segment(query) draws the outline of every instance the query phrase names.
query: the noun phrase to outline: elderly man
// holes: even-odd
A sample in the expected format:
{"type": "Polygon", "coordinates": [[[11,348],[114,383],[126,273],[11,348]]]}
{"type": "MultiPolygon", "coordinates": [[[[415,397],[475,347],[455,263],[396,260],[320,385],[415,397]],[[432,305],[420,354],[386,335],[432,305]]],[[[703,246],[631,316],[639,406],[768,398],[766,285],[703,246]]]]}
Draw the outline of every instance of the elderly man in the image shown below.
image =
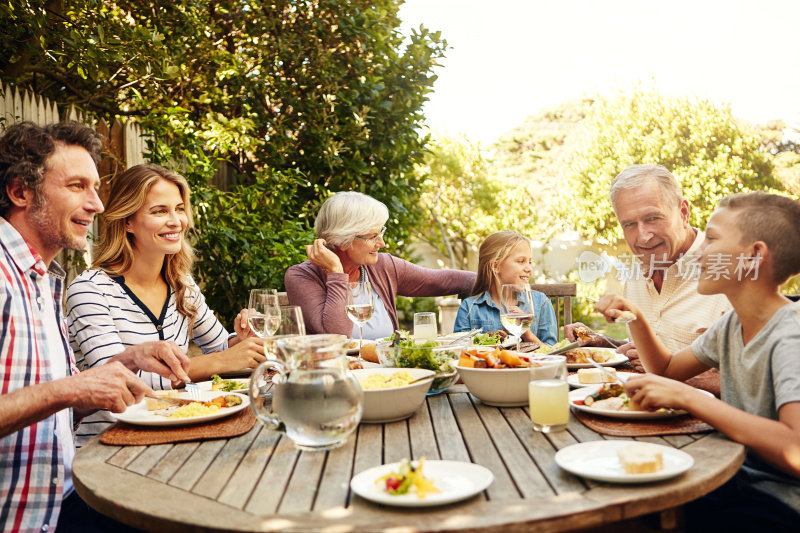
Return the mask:
{"type": "Polygon", "coordinates": [[[151,391],[133,372],[140,369],[156,372],[170,379],[187,380],[188,359],[174,343],[158,342],[143,344],[118,355],[107,365],[78,373],[69,343],[62,308],[64,272],[54,260],[61,249],[83,250],[87,243],[87,233],[95,215],[104,210],[96,191],[100,182],[96,165],[102,143],[94,131],[73,121],[42,127],[25,122],[10,127],[0,139],[0,306],[3,315],[0,324],[0,414],[0,530],[9,531],[81,530],[124,529],[122,525],[90,512],[72,489],[71,469],[74,450],[72,430],[79,419],[98,408],[121,412],[151,391]]]}
{"type": "MultiPolygon", "coordinates": [[[[693,259],[704,239],[703,232],[689,225],[690,208],[675,177],[664,167],[657,165],[632,165],[621,172],[612,182],[610,190],[611,202],[631,252],[639,259],[640,272],[636,269],[624,287],[624,296],[640,307],[656,335],[667,348],[674,352],[686,347],[732,306],[723,295],[704,296],[696,291],[698,273],[693,259]]],[[[586,345],[618,347],[617,351],[626,354],[637,368],[641,369],[634,343],[593,334],[586,345]]],[[[694,379],[693,384],[719,394],[718,373],[709,371],[694,379]]],[[[575,328],[581,323],[565,326],[565,335],[572,340],[576,339],[575,328]]]]}

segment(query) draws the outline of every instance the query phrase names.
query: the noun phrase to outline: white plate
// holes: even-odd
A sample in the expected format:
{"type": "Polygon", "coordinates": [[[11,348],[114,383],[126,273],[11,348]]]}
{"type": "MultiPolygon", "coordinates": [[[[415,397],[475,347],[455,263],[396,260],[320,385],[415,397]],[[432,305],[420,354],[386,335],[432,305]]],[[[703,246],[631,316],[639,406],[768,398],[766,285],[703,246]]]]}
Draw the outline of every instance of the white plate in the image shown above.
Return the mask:
{"type": "MultiPolygon", "coordinates": [[[[146,409],[145,401],[129,406],[125,412],[121,413],[111,413],[111,416],[120,421],[135,425],[158,426],[177,426],[194,424],[213,420],[229,416],[242,410],[249,406],[249,396],[245,395],[236,395],[242,399],[242,403],[238,406],[221,408],[218,412],[212,414],[190,418],[170,419],[166,417],[154,414],[146,409]]],[[[200,397],[201,401],[208,401],[218,396],[231,394],[227,392],[215,391],[200,391],[200,397]]],[[[181,393],[178,397],[189,399],[189,395],[185,393],[181,393]]]]}
{"type": "MultiPolygon", "coordinates": [[[[570,374],[567,378],[568,384],[574,388],[579,388],[599,386],[601,384],[588,384],[580,383],[579,379],[577,374],[570,374]]],[[[626,379],[632,376],[639,376],[644,375],[639,373],[631,372],[617,372],[618,376],[624,379],[626,379]]]]}
{"type": "MultiPolygon", "coordinates": [[[[648,420],[649,419],[674,418],[688,413],[683,410],[669,410],[650,412],[652,411],[618,411],[601,409],[573,403],[577,400],[583,400],[590,394],[598,389],[601,385],[596,385],[573,390],[569,392],[569,400],[572,408],[581,411],[596,415],[605,416],[611,418],[648,420]]],[[[713,394],[703,390],[697,389],[701,392],[713,398],[713,394]]]]}
{"type": "MultiPolygon", "coordinates": [[[[594,351],[604,351],[611,352],[613,355],[612,359],[603,363],[598,363],[602,366],[615,366],[627,362],[630,358],[622,354],[617,353],[614,349],[610,348],[584,347],[581,349],[588,349],[594,351]]],[[[567,367],[569,369],[590,368],[594,366],[590,363],[577,363],[569,364],[568,362],[567,367]]]]}
{"type": "Polygon", "coordinates": [[[382,483],[375,483],[378,479],[385,475],[398,470],[400,463],[385,464],[365,470],[353,477],[350,484],[352,490],[361,497],[379,504],[407,507],[426,507],[446,504],[469,498],[485,490],[494,480],[493,472],[482,466],[468,462],[431,460],[424,462],[423,473],[427,479],[431,479],[441,492],[427,494],[425,498],[419,498],[414,492],[402,495],[392,495],[383,490],[382,483]]]}
{"type": "Polygon", "coordinates": [[[651,446],[656,446],[662,451],[663,461],[663,469],[657,473],[639,474],[627,474],[618,459],[617,450],[621,447],[637,441],[623,440],[607,440],[581,443],[568,446],[555,453],[555,461],[560,467],[576,475],[595,480],[616,483],[643,483],[657,481],[672,478],[684,473],[692,467],[694,463],[693,457],[682,451],[666,446],[647,443],[651,446]]]}
{"type": "MultiPolygon", "coordinates": [[[[239,393],[248,394],[248,388],[250,380],[249,378],[222,378],[232,381],[245,384],[247,386],[244,388],[231,391],[213,391],[214,392],[232,392],[239,393]]],[[[201,391],[206,391],[211,392],[212,390],[212,381],[205,381],[196,383],[201,391]]]]}

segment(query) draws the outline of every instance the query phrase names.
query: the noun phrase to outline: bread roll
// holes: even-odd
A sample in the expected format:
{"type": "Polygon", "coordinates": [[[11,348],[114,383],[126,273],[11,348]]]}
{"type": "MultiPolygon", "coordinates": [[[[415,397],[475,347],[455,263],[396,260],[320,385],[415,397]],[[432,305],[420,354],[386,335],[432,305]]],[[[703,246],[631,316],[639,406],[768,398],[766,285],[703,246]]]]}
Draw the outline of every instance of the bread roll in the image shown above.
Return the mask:
{"type": "MultiPolygon", "coordinates": [[[[596,384],[617,382],[616,380],[598,368],[582,368],[577,371],[578,381],[582,384],[596,384]]],[[[609,367],[608,371],[615,375],[616,375],[616,370],[609,367]]]]}
{"type": "Polygon", "coordinates": [[[662,451],[655,446],[644,443],[634,443],[622,447],[618,449],[618,457],[627,474],[635,474],[656,473],[663,469],[663,458],[662,451]]]}
{"type": "Polygon", "coordinates": [[[375,363],[379,363],[379,359],[377,353],[376,344],[372,343],[366,343],[362,345],[360,352],[361,358],[367,361],[375,363]]]}

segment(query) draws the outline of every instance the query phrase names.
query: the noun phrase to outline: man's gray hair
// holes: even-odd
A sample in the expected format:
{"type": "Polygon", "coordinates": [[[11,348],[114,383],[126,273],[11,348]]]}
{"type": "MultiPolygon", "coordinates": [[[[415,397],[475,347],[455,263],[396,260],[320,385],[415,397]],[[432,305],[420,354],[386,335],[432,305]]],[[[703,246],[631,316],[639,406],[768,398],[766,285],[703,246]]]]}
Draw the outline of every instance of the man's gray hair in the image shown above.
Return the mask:
{"type": "Polygon", "coordinates": [[[651,178],[655,181],[659,188],[662,200],[668,205],[679,205],[683,198],[681,186],[673,174],[661,165],[649,164],[640,164],[627,167],[612,180],[609,194],[612,206],[616,212],[615,198],[619,191],[640,187],[651,178]]]}
{"type": "Polygon", "coordinates": [[[353,191],[337,192],[327,199],[322,205],[315,221],[315,232],[317,237],[325,240],[329,245],[341,248],[349,246],[357,236],[367,235],[378,230],[385,225],[389,217],[388,208],[381,202],[367,195],[353,191]]]}

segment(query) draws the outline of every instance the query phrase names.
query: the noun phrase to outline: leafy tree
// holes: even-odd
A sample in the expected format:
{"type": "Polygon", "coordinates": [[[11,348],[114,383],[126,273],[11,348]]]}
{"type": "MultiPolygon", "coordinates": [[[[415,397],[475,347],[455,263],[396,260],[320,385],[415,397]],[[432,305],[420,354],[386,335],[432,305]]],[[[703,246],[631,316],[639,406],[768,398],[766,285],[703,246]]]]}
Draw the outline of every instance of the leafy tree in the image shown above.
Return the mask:
{"type": "Polygon", "coordinates": [[[768,154],[760,148],[760,139],[752,127],[735,119],[728,108],[716,106],[705,100],[662,96],[654,90],[638,90],[615,97],[599,99],[581,125],[583,138],[569,171],[569,187],[573,194],[564,197],[561,203],[562,225],[576,225],[581,233],[602,243],[612,244],[622,237],[608,197],[609,181],[630,164],[657,163],[666,167],[681,181],[684,194],[691,204],[691,224],[702,227],[720,199],[728,194],[753,190],[782,189],[781,183],[773,176],[773,168],[768,154]]]}
{"type": "Polygon", "coordinates": [[[493,161],[486,159],[479,147],[466,139],[440,135],[432,139],[423,164],[417,165],[417,173],[422,182],[422,193],[420,204],[427,214],[413,230],[414,238],[429,244],[450,260],[450,268],[468,269],[470,256],[475,252],[484,238],[495,231],[511,229],[533,236],[539,215],[534,208],[536,197],[532,184],[516,180],[499,178],[493,171],[493,161]]]}
{"type": "Polygon", "coordinates": [[[439,34],[420,27],[406,39],[399,33],[398,0],[257,0],[253,1],[175,0],[168,9],[129,0],[51,0],[44,3],[0,2],[0,17],[9,31],[0,35],[0,79],[32,89],[59,102],[77,105],[102,117],[133,116],[152,134],[151,159],[180,169],[192,183],[197,199],[206,202],[198,221],[197,250],[203,253],[218,249],[241,250],[251,228],[261,228],[260,235],[247,244],[248,253],[228,258],[214,255],[214,264],[204,256],[198,266],[198,278],[208,285],[219,280],[216,266],[243,274],[226,289],[237,296],[210,296],[210,303],[224,318],[236,313],[227,302],[241,300],[252,285],[281,284],[282,272],[264,272],[263,258],[279,250],[294,262],[303,257],[302,246],[286,249],[283,238],[290,232],[306,230],[318,204],[333,190],[360,190],[385,202],[391,210],[393,246],[401,246],[418,215],[419,183],[412,166],[422,158],[426,138],[418,132],[423,122],[422,107],[435,79],[433,72],[447,45],[439,34]],[[206,190],[220,160],[234,167],[240,187],[227,194],[206,190]],[[230,216],[229,210],[250,205],[246,221],[230,216]],[[290,186],[292,194],[272,194],[285,186],[290,186]],[[246,229],[224,225],[245,223],[246,229]]]}

